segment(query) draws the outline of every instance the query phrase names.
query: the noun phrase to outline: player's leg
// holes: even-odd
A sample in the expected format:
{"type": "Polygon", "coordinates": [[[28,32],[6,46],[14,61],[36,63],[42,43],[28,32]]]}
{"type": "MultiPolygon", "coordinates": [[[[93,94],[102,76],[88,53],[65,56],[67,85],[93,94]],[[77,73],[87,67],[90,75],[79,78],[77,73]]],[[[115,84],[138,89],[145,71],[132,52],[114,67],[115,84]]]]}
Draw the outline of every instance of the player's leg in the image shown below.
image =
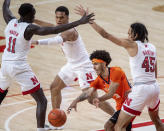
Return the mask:
{"type": "Polygon", "coordinates": [[[150,111],[149,109],[149,115],[155,126],[157,131],[164,131],[164,125],[160,119],[159,114],[159,110],[158,109],[154,111],[150,111]]]}
{"type": "Polygon", "coordinates": [[[42,89],[40,87],[40,83],[33,72],[32,71],[30,67],[27,63],[21,62],[23,63],[19,63],[19,66],[13,66],[14,74],[14,79],[20,84],[22,89],[22,93],[23,95],[30,94],[35,100],[37,104],[36,116],[37,120],[37,130],[40,131],[44,131],[45,119],[47,104],[47,100],[44,94],[42,89]]]}
{"type": "Polygon", "coordinates": [[[116,124],[115,125],[114,129],[116,130],[114,131],[126,131],[127,126],[128,126],[135,117],[135,116],[130,115],[127,113],[121,110],[120,115],[119,113],[119,117],[116,124]]]}
{"type": "Polygon", "coordinates": [[[105,130],[106,131],[114,131],[114,125],[116,124],[120,111],[121,110],[117,111],[116,111],[110,119],[106,122],[104,126],[105,130]]]}
{"type": "Polygon", "coordinates": [[[159,83],[155,83],[151,85],[153,89],[152,92],[152,94],[148,103],[148,109],[149,115],[151,119],[155,125],[157,131],[164,131],[164,125],[160,119],[159,114],[159,107],[160,101],[159,97],[160,91],[158,84],[159,83]]]}
{"type": "Polygon", "coordinates": [[[37,122],[37,128],[44,128],[45,122],[46,111],[47,105],[47,100],[43,92],[42,88],[40,88],[40,89],[30,95],[35,99],[35,100],[37,104],[36,114],[37,122]]]}
{"type": "Polygon", "coordinates": [[[104,130],[107,131],[114,131],[114,126],[115,124],[110,120],[109,120],[105,123],[104,128],[104,130]]]}
{"type": "Polygon", "coordinates": [[[52,83],[50,88],[51,90],[51,97],[52,105],[53,109],[58,108],[60,108],[61,100],[62,102],[61,90],[66,87],[66,86],[62,79],[57,75],[52,83]]]}
{"type": "Polygon", "coordinates": [[[10,86],[10,81],[11,81],[9,77],[8,78],[6,74],[5,76],[4,70],[5,70],[9,69],[6,67],[5,69],[4,66],[2,66],[2,68],[0,70],[0,105],[6,96],[8,92],[9,84],[10,86]]]}
{"type": "Polygon", "coordinates": [[[62,102],[61,90],[67,86],[70,86],[68,85],[72,84],[74,78],[74,74],[73,74],[71,66],[73,65],[67,64],[64,66],[63,66],[58,74],[55,78],[51,85],[51,97],[52,105],[53,109],[58,108],[60,108],[61,100],[62,102]]]}

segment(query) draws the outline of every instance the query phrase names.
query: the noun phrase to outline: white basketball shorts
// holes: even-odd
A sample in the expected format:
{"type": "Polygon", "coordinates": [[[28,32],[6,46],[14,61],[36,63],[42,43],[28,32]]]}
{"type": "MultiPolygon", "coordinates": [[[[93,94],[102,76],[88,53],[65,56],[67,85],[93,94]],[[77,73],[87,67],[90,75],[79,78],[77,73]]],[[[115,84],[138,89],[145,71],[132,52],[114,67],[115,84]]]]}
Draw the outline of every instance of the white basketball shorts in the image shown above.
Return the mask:
{"type": "Polygon", "coordinates": [[[81,90],[82,89],[89,87],[90,87],[90,83],[94,80],[95,80],[97,76],[95,70],[94,72],[93,66],[91,62],[86,63],[81,65],[75,65],[68,63],[64,66],[63,66],[58,74],[58,75],[63,81],[66,85],[67,86],[71,86],[78,80],[81,90]]]}
{"type": "Polygon", "coordinates": [[[6,90],[10,85],[13,80],[17,82],[21,86],[22,90],[22,94],[24,95],[32,93],[40,89],[40,84],[36,76],[32,71],[31,67],[29,65],[26,61],[3,61],[1,65],[0,74],[0,91],[2,92],[6,90]]]}
{"type": "Polygon", "coordinates": [[[160,101],[159,97],[159,93],[160,91],[159,86],[157,82],[153,82],[155,83],[147,84],[135,85],[133,86],[132,91],[128,96],[128,97],[125,101],[122,107],[122,110],[130,115],[134,116],[139,115],[140,115],[145,106],[147,106],[149,110],[149,111],[153,111],[157,109],[158,109],[160,101]]]}

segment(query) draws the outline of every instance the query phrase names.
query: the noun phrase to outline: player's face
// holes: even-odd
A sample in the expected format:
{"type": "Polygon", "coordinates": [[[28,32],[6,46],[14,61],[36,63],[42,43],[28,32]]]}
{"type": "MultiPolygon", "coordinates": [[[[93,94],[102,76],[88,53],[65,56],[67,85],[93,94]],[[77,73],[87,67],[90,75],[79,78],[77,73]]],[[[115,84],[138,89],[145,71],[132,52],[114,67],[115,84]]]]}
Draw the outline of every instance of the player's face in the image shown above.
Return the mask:
{"type": "Polygon", "coordinates": [[[128,39],[133,40],[134,40],[134,35],[131,28],[129,28],[128,33],[128,39]]]}
{"type": "Polygon", "coordinates": [[[67,24],[68,22],[68,16],[64,13],[66,12],[61,12],[57,11],[56,14],[56,24],[58,25],[63,24],[67,24]]]}
{"type": "Polygon", "coordinates": [[[96,71],[97,75],[99,75],[103,73],[104,71],[104,67],[102,63],[95,62],[94,64],[93,62],[94,70],[96,71]]]}

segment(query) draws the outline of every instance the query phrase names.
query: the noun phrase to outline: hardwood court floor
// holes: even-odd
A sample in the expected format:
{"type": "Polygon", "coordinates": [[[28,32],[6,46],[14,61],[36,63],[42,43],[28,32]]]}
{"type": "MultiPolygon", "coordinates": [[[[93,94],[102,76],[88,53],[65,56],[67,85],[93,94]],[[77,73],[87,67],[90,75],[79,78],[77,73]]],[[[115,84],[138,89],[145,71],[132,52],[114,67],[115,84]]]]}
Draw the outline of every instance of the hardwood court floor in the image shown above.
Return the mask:
{"type": "MultiPolygon", "coordinates": [[[[157,47],[158,59],[158,79],[160,86],[161,91],[160,96],[161,100],[160,109],[160,117],[164,119],[164,67],[164,43],[163,45],[164,39],[163,35],[164,31],[164,13],[160,12],[156,12],[151,9],[154,7],[160,5],[164,5],[164,0],[148,0],[150,1],[142,0],[74,0],[11,0],[11,10],[18,18],[17,11],[20,4],[25,2],[29,2],[35,5],[37,12],[35,17],[46,21],[54,23],[55,21],[55,17],[54,13],[56,8],[61,5],[67,6],[70,10],[70,22],[79,19],[80,17],[74,13],[74,7],[80,4],[86,7],[89,7],[91,11],[94,11],[96,16],[95,18],[97,23],[113,34],[122,37],[127,37],[128,28],[130,24],[137,21],[143,23],[147,26],[149,33],[149,40],[157,47]]],[[[12,83],[8,96],[4,101],[0,107],[0,131],[36,131],[36,125],[35,112],[36,104],[32,99],[30,95],[25,96],[19,95],[21,91],[19,87],[16,83],[12,83]]],[[[47,97],[48,101],[50,102],[50,96],[49,87],[55,76],[60,69],[66,62],[66,60],[59,46],[37,46],[31,50],[28,57],[28,59],[30,64],[33,70],[36,74],[39,79],[47,97]]],[[[104,39],[99,35],[88,25],[82,25],[77,28],[83,39],[85,43],[87,49],[89,53],[97,49],[104,49],[110,52],[113,60],[110,66],[119,66],[123,68],[127,75],[130,80],[131,78],[129,66],[128,55],[124,49],[116,46],[110,42],[104,39]]],[[[89,131],[91,130],[102,129],[104,122],[110,117],[100,110],[89,104],[86,101],[78,104],[78,112],[73,112],[69,115],[64,131],[89,131]]],[[[62,107],[65,111],[68,106],[76,96],[80,93],[80,89],[77,87],[74,88],[68,88],[63,91],[64,98],[62,103],[62,107]]],[[[149,120],[149,118],[146,107],[141,116],[136,118],[134,122],[138,122],[145,121],[149,120]]],[[[0,19],[0,36],[4,36],[4,30],[6,25],[3,19],[2,14],[2,9],[1,8],[0,19]]],[[[34,39],[44,38],[52,36],[52,35],[44,37],[35,36],[34,39]]],[[[51,110],[51,104],[49,103],[47,113],[51,110]]],[[[5,44],[4,40],[0,40],[0,45],[5,44]]],[[[4,0],[0,0],[0,5],[2,8],[3,1],[4,0]]],[[[114,105],[114,100],[109,101],[114,105]]]]}

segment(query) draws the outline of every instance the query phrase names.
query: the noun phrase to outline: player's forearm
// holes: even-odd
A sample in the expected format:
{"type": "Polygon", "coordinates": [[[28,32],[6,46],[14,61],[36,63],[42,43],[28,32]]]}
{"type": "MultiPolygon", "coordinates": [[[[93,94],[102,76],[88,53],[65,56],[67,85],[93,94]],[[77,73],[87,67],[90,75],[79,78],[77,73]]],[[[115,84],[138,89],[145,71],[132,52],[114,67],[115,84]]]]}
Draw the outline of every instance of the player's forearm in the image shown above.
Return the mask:
{"type": "Polygon", "coordinates": [[[43,27],[43,28],[40,32],[39,34],[41,35],[56,34],[57,34],[64,31],[72,28],[77,26],[81,24],[80,20],[67,24],[63,24],[55,27],[43,27]]]}
{"type": "Polygon", "coordinates": [[[102,28],[102,27],[98,25],[94,22],[91,24],[90,24],[96,32],[100,34],[102,37],[111,41],[117,45],[122,46],[122,41],[118,38],[107,32],[106,31],[106,30],[102,28]]]}
{"type": "Polygon", "coordinates": [[[55,37],[54,37],[46,39],[42,39],[37,41],[38,43],[36,44],[41,45],[53,45],[62,44],[63,42],[63,38],[61,36],[57,36],[55,37]]]}
{"type": "Polygon", "coordinates": [[[10,0],[5,0],[3,4],[3,7],[5,7],[9,8],[10,4],[10,0]]]}
{"type": "Polygon", "coordinates": [[[110,92],[98,98],[101,102],[104,101],[105,101],[113,97],[114,93],[115,92],[110,92]]]}
{"type": "Polygon", "coordinates": [[[108,33],[100,26],[96,23],[94,22],[91,23],[93,24],[90,24],[94,30],[98,33],[103,37],[107,39],[108,33]]]}
{"type": "Polygon", "coordinates": [[[10,0],[5,0],[3,4],[3,16],[6,23],[8,23],[11,19],[15,18],[12,14],[12,13],[9,8],[10,4],[10,0]]]}
{"type": "Polygon", "coordinates": [[[112,98],[116,91],[119,86],[119,83],[115,82],[111,82],[109,89],[110,89],[108,93],[98,98],[100,101],[104,101],[108,99],[112,98]]]}
{"type": "Polygon", "coordinates": [[[78,96],[75,100],[77,103],[85,100],[89,97],[89,94],[87,92],[83,92],[80,96],[78,96]]]}

